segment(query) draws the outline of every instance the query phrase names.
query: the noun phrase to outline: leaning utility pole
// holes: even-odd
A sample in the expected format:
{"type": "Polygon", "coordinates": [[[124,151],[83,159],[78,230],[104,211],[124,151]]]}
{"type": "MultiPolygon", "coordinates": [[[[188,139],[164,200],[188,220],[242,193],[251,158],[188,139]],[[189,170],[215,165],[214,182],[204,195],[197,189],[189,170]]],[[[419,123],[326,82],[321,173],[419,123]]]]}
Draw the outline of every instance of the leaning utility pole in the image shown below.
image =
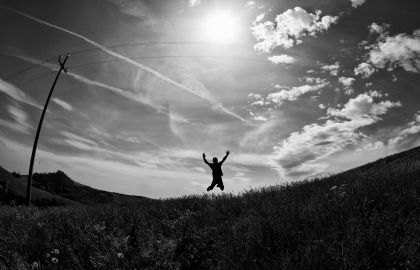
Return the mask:
{"type": "Polygon", "coordinates": [[[31,205],[31,189],[32,181],[33,167],[35,158],[36,150],[40,133],[43,121],[49,102],[55,86],[60,75],[63,70],[66,74],[68,70],[69,69],[65,67],[65,64],[70,54],[67,54],[64,59],[64,61],[62,61],[62,56],[60,55],[58,59],[58,61],[60,65],[60,69],[59,69],[51,88],[41,115],[40,122],[39,122],[33,146],[31,157],[29,171],[27,184],[26,201],[26,205],[29,206],[31,205]]]}

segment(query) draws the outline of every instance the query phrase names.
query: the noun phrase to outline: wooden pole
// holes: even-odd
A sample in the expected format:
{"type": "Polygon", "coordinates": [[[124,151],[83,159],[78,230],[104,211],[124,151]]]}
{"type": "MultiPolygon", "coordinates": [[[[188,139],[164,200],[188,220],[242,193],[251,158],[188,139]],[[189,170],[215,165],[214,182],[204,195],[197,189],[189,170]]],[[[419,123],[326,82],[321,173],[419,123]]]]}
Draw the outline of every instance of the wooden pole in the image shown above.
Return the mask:
{"type": "Polygon", "coordinates": [[[66,74],[68,70],[65,66],[65,64],[70,54],[67,54],[64,59],[64,61],[62,61],[62,57],[60,54],[58,61],[60,65],[60,69],[59,69],[51,88],[48,96],[43,110],[41,116],[38,126],[32,151],[29,170],[28,177],[27,185],[26,200],[26,205],[29,206],[31,205],[31,190],[32,180],[33,168],[36,152],[36,150],[40,133],[44,117],[51,97],[55,86],[62,71],[64,71],[66,74]]]}

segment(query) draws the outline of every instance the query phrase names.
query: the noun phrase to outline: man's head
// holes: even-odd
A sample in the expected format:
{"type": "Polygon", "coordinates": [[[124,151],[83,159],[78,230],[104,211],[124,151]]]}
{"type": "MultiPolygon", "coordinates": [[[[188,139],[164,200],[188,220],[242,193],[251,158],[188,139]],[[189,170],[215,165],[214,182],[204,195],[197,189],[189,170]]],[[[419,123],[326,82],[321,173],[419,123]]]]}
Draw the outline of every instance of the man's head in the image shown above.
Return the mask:
{"type": "Polygon", "coordinates": [[[213,163],[216,164],[218,163],[218,160],[215,156],[213,159],[213,163]]]}

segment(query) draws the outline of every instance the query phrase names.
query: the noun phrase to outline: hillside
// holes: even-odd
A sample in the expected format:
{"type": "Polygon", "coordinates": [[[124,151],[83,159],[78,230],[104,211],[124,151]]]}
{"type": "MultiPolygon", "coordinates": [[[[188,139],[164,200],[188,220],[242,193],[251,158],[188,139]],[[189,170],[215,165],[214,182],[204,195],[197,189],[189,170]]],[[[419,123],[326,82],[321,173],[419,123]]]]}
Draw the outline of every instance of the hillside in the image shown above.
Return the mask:
{"type": "Polygon", "coordinates": [[[14,269],[29,269],[35,261],[45,269],[302,269],[420,269],[420,147],[329,177],[280,186],[273,186],[257,190],[251,190],[238,196],[228,194],[221,196],[190,196],[176,199],[148,201],[123,206],[115,204],[40,209],[4,207],[0,209],[0,265],[14,269]],[[59,260],[52,261],[51,256],[59,260]]]}
{"type": "MultiPolygon", "coordinates": [[[[115,203],[124,203],[137,202],[149,199],[138,196],[132,196],[99,190],[93,188],[76,182],[69,177],[62,171],[58,171],[54,173],[36,173],[33,175],[32,192],[32,203],[37,206],[50,206],[69,205],[92,204],[115,203]]],[[[26,195],[27,175],[22,176],[11,173],[0,167],[0,186],[4,189],[0,195],[1,201],[6,204],[14,203],[15,204],[24,204],[26,195]]]]}

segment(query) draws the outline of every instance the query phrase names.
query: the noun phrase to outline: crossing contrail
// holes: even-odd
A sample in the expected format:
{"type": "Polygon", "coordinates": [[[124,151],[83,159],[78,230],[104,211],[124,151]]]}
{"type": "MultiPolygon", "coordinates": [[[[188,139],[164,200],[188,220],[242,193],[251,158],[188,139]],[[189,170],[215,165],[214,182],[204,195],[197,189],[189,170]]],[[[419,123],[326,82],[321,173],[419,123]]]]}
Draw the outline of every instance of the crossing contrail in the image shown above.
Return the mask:
{"type": "Polygon", "coordinates": [[[96,47],[100,49],[110,55],[125,61],[143,70],[148,72],[165,81],[177,87],[193,94],[201,98],[210,102],[213,108],[219,108],[221,112],[223,112],[236,118],[246,123],[250,122],[233,112],[224,107],[221,103],[217,101],[213,98],[207,96],[194,89],[185,86],[149,67],[144,65],[116,52],[111,50],[104,46],[82,35],[76,33],[64,28],[35,17],[15,9],[6,6],[0,5],[0,8],[7,10],[24,17],[46,26],[48,26],[67,33],[74,36],[79,38],[96,47]]]}

